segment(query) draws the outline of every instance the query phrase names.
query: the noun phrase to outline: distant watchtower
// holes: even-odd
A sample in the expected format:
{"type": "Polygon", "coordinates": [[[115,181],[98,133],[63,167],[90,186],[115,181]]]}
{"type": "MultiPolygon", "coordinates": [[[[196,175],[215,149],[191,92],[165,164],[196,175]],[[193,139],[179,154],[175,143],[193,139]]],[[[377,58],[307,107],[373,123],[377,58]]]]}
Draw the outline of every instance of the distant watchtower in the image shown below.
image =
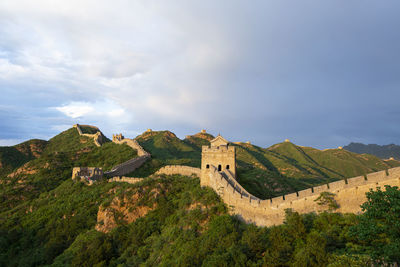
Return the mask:
{"type": "Polygon", "coordinates": [[[120,132],[120,134],[116,134],[114,135],[113,133],[113,142],[117,141],[121,141],[125,138],[124,137],[120,132]]]}
{"type": "Polygon", "coordinates": [[[216,138],[210,141],[211,146],[202,146],[202,153],[201,176],[201,185],[205,186],[210,184],[209,177],[209,173],[213,165],[220,172],[230,172],[236,179],[236,168],[235,151],[235,147],[229,145],[227,140],[222,137],[219,134],[216,138]]]}

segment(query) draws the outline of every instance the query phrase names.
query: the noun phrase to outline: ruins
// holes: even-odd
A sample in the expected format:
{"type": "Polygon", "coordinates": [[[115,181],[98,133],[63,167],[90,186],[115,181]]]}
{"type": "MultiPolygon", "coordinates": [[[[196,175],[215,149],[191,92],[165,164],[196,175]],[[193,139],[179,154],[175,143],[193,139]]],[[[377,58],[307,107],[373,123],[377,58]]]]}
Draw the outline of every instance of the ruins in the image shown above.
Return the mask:
{"type": "Polygon", "coordinates": [[[74,180],[78,180],[86,182],[90,184],[103,178],[103,172],[102,168],[92,167],[74,167],[73,170],[72,175],[72,179],[74,180]]]}

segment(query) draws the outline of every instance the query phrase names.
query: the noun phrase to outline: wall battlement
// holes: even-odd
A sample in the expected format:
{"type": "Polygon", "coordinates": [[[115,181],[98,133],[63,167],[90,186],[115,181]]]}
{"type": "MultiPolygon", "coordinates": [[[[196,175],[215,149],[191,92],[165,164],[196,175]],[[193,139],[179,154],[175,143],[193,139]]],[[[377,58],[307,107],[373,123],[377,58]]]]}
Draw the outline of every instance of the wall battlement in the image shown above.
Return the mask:
{"type": "Polygon", "coordinates": [[[213,188],[226,204],[232,208],[232,213],[237,215],[245,221],[251,223],[262,226],[269,226],[283,223],[285,213],[285,209],[292,209],[301,213],[320,212],[329,208],[318,205],[315,201],[320,195],[321,192],[331,192],[335,194],[335,199],[339,205],[338,212],[347,213],[357,213],[361,212],[360,205],[366,201],[365,193],[379,186],[383,188],[385,185],[400,186],[400,167],[389,169],[388,172],[384,171],[377,172],[362,176],[346,179],[307,189],[294,193],[277,197],[270,199],[262,200],[250,194],[230,175],[225,172],[220,172],[213,165],[208,173],[210,182],[209,186],[213,188]]]}
{"type": "Polygon", "coordinates": [[[365,193],[372,189],[386,185],[400,186],[400,167],[390,169],[386,171],[381,171],[362,176],[345,179],[306,189],[301,191],[264,200],[259,199],[248,192],[236,181],[236,176],[234,172],[236,163],[234,153],[234,147],[229,147],[227,141],[219,135],[218,137],[211,141],[211,147],[205,146],[202,147],[202,160],[200,182],[201,186],[208,186],[214,189],[221,198],[230,208],[230,212],[238,216],[243,220],[249,223],[254,223],[260,226],[266,226],[277,225],[283,223],[286,209],[292,209],[300,213],[319,212],[330,209],[329,207],[319,205],[315,200],[319,197],[322,192],[330,192],[335,194],[335,200],[339,206],[336,212],[347,213],[361,213],[360,205],[366,201],[365,193]]]}
{"type": "Polygon", "coordinates": [[[230,152],[234,153],[235,151],[235,147],[231,146],[220,146],[216,147],[202,146],[202,152],[206,153],[209,152],[213,153],[218,152],[227,153],[225,152],[230,152]]]}

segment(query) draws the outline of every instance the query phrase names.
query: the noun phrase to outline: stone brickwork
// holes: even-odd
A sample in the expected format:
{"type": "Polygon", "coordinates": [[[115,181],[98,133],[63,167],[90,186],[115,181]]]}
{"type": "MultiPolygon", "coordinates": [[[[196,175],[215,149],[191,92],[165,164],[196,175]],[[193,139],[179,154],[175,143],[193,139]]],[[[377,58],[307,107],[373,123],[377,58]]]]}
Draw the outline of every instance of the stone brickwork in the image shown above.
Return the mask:
{"type": "Polygon", "coordinates": [[[235,146],[229,146],[229,142],[219,135],[214,139],[210,141],[211,146],[203,146],[202,149],[201,175],[201,179],[200,181],[202,186],[207,186],[213,181],[209,181],[209,176],[208,174],[211,170],[211,166],[215,166],[219,171],[223,171],[228,170],[236,179],[236,169],[235,146]]]}
{"type": "Polygon", "coordinates": [[[360,205],[366,201],[365,193],[379,186],[384,189],[384,185],[400,186],[400,167],[389,169],[388,174],[384,171],[377,172],[369,174],[366,177],[362,176],[351,178],[303,190],[296,193],[281,196],[265,200],[258,199],[247,192],[231,177],[227,176],[224,172],[219,172],[215,166],[212,166],[211,170],[208,174],[211,187],[218,193],[226,204],[232,208],[231,212],[237,215],[247,222],[262,226],[268,226],[282,224],[285,216],[285,209],[292,209],[300,213],[320,212],[329,208],[318,205],[315,201],[320,195],[321,192],[331,192],[336,194],[335,199],[339,206],[336,212],[347,213],[361,213],[360,205]]]}
{"type": "Polygon", "coordinates": [[[75,127],[80,135],[82,136],[86,136],[93,139],[96,146],[100,147],[103,141],[103,136],[98,128],[94,126],[88,125],[82,125],[76,124],[72,127],[75,127]],[[84,126],[93,128],[97,130],[98,131],[94,134],[83,134],[81,129],[80,126],[84,126]]]}
{"type": "Polygon", "coordinates": [[[109,179],[108,178],[108,182],[124,182],[132,184],[135,184],[142,181],[144,179],[142,178],[125,177],[123,175],[122,177],[117,176],[109,179]]]}
{"type": "Polygon", "coordinates": [[[311,188],[290,194],[265,200],[258,199],[250,194],[241,187],[231,175],[227,175],[226,172],[219,172],[215,166],[212,166],[210,172],[208,172],[210,185],[220,196],[225,203],[231,208],[231,213],[237,215],[247,222],[262,226],[266,226],[277,225],[283,223],[285,213],[285,209],[292,209],[300,213],[319,212],[329,209],[328,207],[320,206],[315,201],[320,195],[321,192],[331,192],[335,194],[335,199],[339,206],[336,212],[347,213],[361,213],[360,205],[366,201],[365,193],[379,186],[384,189],[384,185],[400,186],[400,167],[389,169],[387,176],[386,171],[382,171],[362,176],[347,179],[311,188]]]}
{"type": "Polygon", "coordinates": [[[74,167],[73,170],[72,175],[72,179],[75,180],[79,180],[84,181],[90,184],[103,178],[103,172],[102,168],[92,167],[74,167]]]}
{"type": "Polygon", "coordinates": [[[177,165],[169,165],[159,169],[155,174],[158,175],[164,174],[167,175],[172,175],[177,174],[185,176],[189,176],[194,175],[200,177],[201,171],[201,169],[187,166],[177,165]]]}
{"type": "MultiPolygon", "coordinates": [[[[315,200],[319,197],[322,192],[330,192],[335,194],[335,200],[340,207],[335,212],[348,213],[361,213],[360,205],[366,201],[365,193],[372,189],[379,187],[384,188],[384,185],[400,186],[400,167],[356,177],[342,180],[311,188],[294,193],[281,196],[266,200],[262,200],[252,195],[248,192],[236,181],[235,176],[231,169],[219,168],[220,162],[226,162],[225,160],[235,160],[229,147],[220,139],[217,146],[204,146],[202,156],[201,185],[213,188],[221,198],[230,208],[230,213],[235,214],[248,223],[253,223],[260,226],[269,226],[282,224],[285,217],[285,209],[292,209],[300,213],[319,212],[330,209],[329,207],[319,205],[315,200]],[[217,156],[211,157],[214,152],[217,156]]],[[[229,164],[236,164],[229,161],[229,164]]]]}

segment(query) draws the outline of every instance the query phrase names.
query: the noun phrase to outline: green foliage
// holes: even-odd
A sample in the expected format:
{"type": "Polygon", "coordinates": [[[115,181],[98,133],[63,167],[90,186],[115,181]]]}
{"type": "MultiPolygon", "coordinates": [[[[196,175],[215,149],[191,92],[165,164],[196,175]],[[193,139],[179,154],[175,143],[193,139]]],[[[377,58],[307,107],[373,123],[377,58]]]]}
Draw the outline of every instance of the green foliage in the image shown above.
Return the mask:
{"type": "Polygon", "coordinates": [[[83,134],[96,134],[99,130],[95,127],[85,126],[79,125],[80,128],[83,134]]]}
{"type": "Polygon", "coordinates": [[[125,144],[120,145],[108,142],[99,147],[95,146],[92,139],[79,135],[75,127],[60,134],[50,140],[39,158],[34,159],[28,162],[26,168],[32,172],[19,174],[14,177],[6,177],[2,178],[3,183],[0,189],[0,197],[2,201],[0,205],[0,212],[14,207],[27,200],[37,198],[42,192],[47,192],[57,187],[64,181],[71,178],[73,167],[84,166],[92,166],[101,167],[105,170],[109,170],[114,166],[137,156],[137,152],[125,144]]]}
{"type": "MultiPolygon", "coordinates": [[[[197,178],[177,176],[163,176],[158,179],[150,178],[136,184],[100,182],[90,186],[70,180],[73,166],[99,166],[106,170],[136,155],[135,151],[125,145],[118,145],[108,142],[101,147],[96,147],[91,139],[80,136],[75,129],[70,129],[44,143],[37,159],[29,144],[19,148],[28,159],[15,154],[15,169],[25,163],[30,173],[22,173],[12,178],[2,178],[0,191],[0,266],[229,266],[369,266],[372,258],[381,263],[398,262],[400,199],[397,188],[389,188],[385,191],[369,192],[367,202],[363,205],[364,215],[328,213],[302,215],[287,209],[284,224],[267,228],[244,223],[237,217],[228,215],[228,209],[215,192],[209,188],[201,188],[197,178]],[[135,213],[135,206],[155,207],[144,216],[129,224],[124,219],[120,210],[116,210],[116,228],[107,234],[95,231],[99,207],[108,208],[115,198],[122,200],[121,206],[136,201],[128,210],[135,213]],[[134,195],[140,192],[140,199],[132,200],[134,195]]],[[[386,169],[388,165],[372,156],[358,155],[340,150],[321,151],[284,143],[265,149],[248,144],[237,144],[237,152],[239,181],[251,192],[257,195],[269,197],[302,189],[309,186],[345,177],[386,169]]],[[[181,141],[172,132],[148,132],[138,137],[140,144],[152,154],[152,159],[131,175],[145,177],[166,164],[179,164],[200,167],[201,145],[208,144],[207,137],[203,139],[198,136],[181,141]]],[[[332,205],[333,195],[321,195],[320,202],[325,205],[332,205]]]]}
{"type": "Polygon", "coordinates": [[[319,205],[328,207],[328,210],[332,211],[338,209],[339,207],[338,203],[337,202],[334,197],[336,196],[336,194],[329,192],[321,192],[320,196],[316,199],[314,201],[319,205]]]}
{"type": "Polygon", "coordinates": [[[363,241],[363,246],[368,254],[371,255],[375,262],[380,264],[389,263],[395,263],[398,265],[400,262],[400,191],[397,186],[385,186],[385,192],[378,187],[375,192],[371,189],[367,194],[367,202],[361,205],[362,209],[364,212],[359,218],[359,224],[352,228],[352,234],[363,241]]]}
{"type": "Polygon", "coordinates": [[[145,163],[142,167],[136,170],[127,176],[138,177],[142,177],[150,175],[162,167],[168,165],[185,165],[195,167],[200,167],[201,163],[201,149],[196,146],[196,145],[186,141],[183,141],[178,138],[172,133],[168,131],[160,131],[156,132],[145,133],[142,135],[137,137],[136,139],[143,148],[151,154],[151,159],[145,163]]]}
{"type": "Polygon", "coordinates": [[[297,146],[289,142],[285,142],[274,145],[269,148],[265,149],[249,144],[235,144],[236,148],[236,156],[238,163],[238,180],[250,193],[263,199],[269,198],[284,194],[290,193],[345,178],[353,177],[389,168],[400,165],[400,162],[390,164],[371,155],[361,155],[340,149],[330,149],[322,151],[314,148],[297,146]]]}
{"type": "Polygon", "coordinates": [[[15,169],[21,166],[27,162],[35,158],[40,155],[46,146],[47,142],[43,140],[35,139],[30,140],[17,145],[8,147],[0,147],[0,177],[4,176],[10,173],[15,169]]]}

